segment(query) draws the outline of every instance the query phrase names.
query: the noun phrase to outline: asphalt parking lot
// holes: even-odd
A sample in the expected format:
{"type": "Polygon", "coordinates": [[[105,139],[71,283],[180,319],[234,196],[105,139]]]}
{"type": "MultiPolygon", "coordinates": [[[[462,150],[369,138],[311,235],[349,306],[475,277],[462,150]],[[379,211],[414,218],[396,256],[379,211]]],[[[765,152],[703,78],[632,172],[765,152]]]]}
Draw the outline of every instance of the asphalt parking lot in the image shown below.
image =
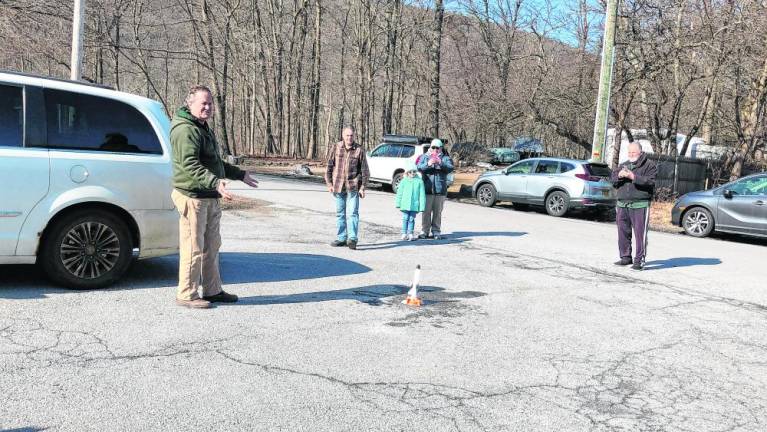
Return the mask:
{"type": "Polygon", "coordinates": [[[265,177],[260,189],[235,191],[255,200],[252,208],[225,211],[223,222],[222,272],[227,291],[241,295],[241,302],[208,310],[186,310],[173,304],[177,256],[137,262],[124,281],[107,290],[79,292],[53,288],[30,266],[0,267],[0,386],[5,394],[0,409],[0,430],[284,430],[629,431],[763,431],[767,423],[767,301],[764,245],[650,233],[648,267],[643,273],[612,266],[617,248],[614,227],[607,224],[449,202],[444,213],[446,240],[399,242],[399,218],[390,193],[373,192],[361,202],[362,227],[359,250],[329,247],[334,231],[333,201],[321,185],[265,177]],[[400,304],[417,264],[421,264],[423,308],[412,309],[400,304]]]}

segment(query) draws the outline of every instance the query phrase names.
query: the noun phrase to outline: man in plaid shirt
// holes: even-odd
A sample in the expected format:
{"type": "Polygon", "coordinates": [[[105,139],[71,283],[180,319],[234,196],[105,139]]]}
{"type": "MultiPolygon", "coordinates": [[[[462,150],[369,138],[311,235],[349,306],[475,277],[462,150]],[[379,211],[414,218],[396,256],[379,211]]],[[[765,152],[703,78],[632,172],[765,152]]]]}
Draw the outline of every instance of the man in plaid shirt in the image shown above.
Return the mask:
{"type": "Polygon", "coordinates": [[[356,249],[358,238],[359,216],[359,199],[365,197],[365,190],[369,177],[369,171],[365,153],[361,146],[355,142],[355,131],[353,127],[348,126],[343,129],[342,136],[343,140],[335,145],[329,158],[327,164],[325,179],[328,189],[334,196],[336,201],[337,223],[337,239],[331,243],[332,247],[347,246],[351,249],[356,249]],[[347,208],[350,212],[347,226],[347,208]]]}

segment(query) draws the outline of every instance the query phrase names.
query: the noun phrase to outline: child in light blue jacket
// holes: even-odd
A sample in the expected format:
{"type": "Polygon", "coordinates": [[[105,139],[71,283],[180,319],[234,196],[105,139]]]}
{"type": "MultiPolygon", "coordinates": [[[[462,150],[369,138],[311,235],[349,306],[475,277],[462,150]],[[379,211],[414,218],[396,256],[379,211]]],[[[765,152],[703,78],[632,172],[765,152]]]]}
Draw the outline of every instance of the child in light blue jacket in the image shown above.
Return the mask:
{"type": "Polygon", "coordinates": [[[411,162],[406,168],[406,173],[398,185],[396,197],[396,207],[399,208],[402,214],[402,240],[406,240],[411,241],[417,239],[414,235],[415,218],[418,213],[424,211],[426,201],[424,184],[418,173],[416,165],[411,162]]]}

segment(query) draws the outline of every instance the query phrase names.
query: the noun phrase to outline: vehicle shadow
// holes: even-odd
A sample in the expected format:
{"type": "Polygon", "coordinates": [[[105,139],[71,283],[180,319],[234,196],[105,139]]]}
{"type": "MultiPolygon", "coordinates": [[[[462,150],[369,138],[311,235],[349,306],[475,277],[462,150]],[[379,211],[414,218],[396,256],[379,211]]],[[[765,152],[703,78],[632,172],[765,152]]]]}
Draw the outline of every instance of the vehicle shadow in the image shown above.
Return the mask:
{"type": "MultiPolygon", "coordinates": [[[[380,306],[384,304],[383,299],[398,296],[402,296],[406,294],[409,287],[402,285],[370,285],[368,286],[329,291],[323,291],[291,294],[285,295],[268,295],[241,297],[238,302],[227,306],[275,305],[280,304],[312,303],[321,302],[343,300],[353,300],[373,306],[380,306]]],[[[428,286],[419,286],[419,292],[437,292],[444,291],[444,288],[428,286]]]]}
{"type": "MultiPolygon", "coordinates": [[[[740,234],[730,233],[714,232],[708,237],[710,238],[718,240],[728,241],[736,243],[746,244],[758,246],[767,246],[767,238],[754,237],[740,234]]],[[[687,235],[683,230],[681,235],[687,235]]]]}
{"type": "MultiPolygon", "coordinates": [[[[568,211],[562,218],[567,219],[574,219],[606,223],[615,222],[616,218],[615,209],[611,208],[589,209],[591,208],[575,208],[568,211]]],[[[512,204],[508,202],[498,202],[494,207],[499,208],[527,213],[532,213],[550,217],[545,210],[544,206],[540,205],[512,204]]]]}
{"type": "Polygon", "coordinates": [[[644,270],[658,270],[678,267],[703,266],[718,265],[722,263],[721,259],[715,258],[680,257],[676,257],[665,260],[657,260],[646,262],[645,265],[644,270]]]}
{"type": "Polygon", "coordinates": [[[4,265],[0,266],[0,299],[39,299],[46,298],[46,294],[61,293],[65,293],[71,291],[54,285],[49,282],[44,276],[39,267],[33,264],[27,264],[25,265],[4,265]]]}
{"type": "Polygon", "coordinates": [[[413,241],[399,240],[380,243],[366,244],[358,244],[357,250],[378,250],[389,249],[397,247],[408,247],[431,246],[456,244],[463,243],[476,237],[517,237],[527,235],[527,232],[476,232],[458,231],[443,235],[441,240],[427,239],[420,239],[413,241]]]}
{"type": "MultiPolygon", "coordinates": [[[[221,274],[224,284],[232,284],[288,281],[341,276],[365,273],[372,270],[368,267],[350,260],[324,255],[281,253],[257,253],[223,252],[220,256],[221,274]]],[[[45,298],[46,294],[75,292],[52,285],[36,267],[31,265],[11,265],[0,268],[0,299],[28,299],[45,298]]],[[[164,288],[176,286],[178,281],[178,255],[137,261],[133,264],[126,275],[117,284],[103,290],[120,290],[140,288],[164,288]]]]}

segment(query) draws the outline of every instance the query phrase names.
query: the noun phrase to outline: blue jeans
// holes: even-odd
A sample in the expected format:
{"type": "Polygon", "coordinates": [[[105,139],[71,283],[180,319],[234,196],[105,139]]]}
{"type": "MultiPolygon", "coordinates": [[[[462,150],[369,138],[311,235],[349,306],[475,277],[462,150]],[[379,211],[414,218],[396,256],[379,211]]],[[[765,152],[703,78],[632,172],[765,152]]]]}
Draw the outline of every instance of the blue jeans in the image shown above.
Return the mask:
{"type": "Polygon", "coordinates": [[[415,218],[418,212],[412,211],[401,210],[402,216],[402,234],[413,234],[414,230],[415,222],[415,218]]]}
{"type": "Polygon", "coordinates": [[[336,200],[337,226],[337,240],[342,241],[351,240],[358,241],[359,215],[359,196],[357,191],[349,192],[335,193],[334,196],[336,200]],[[348,218],[348,236],[347,233],[347,209],[349,213],[348,218]]]}

